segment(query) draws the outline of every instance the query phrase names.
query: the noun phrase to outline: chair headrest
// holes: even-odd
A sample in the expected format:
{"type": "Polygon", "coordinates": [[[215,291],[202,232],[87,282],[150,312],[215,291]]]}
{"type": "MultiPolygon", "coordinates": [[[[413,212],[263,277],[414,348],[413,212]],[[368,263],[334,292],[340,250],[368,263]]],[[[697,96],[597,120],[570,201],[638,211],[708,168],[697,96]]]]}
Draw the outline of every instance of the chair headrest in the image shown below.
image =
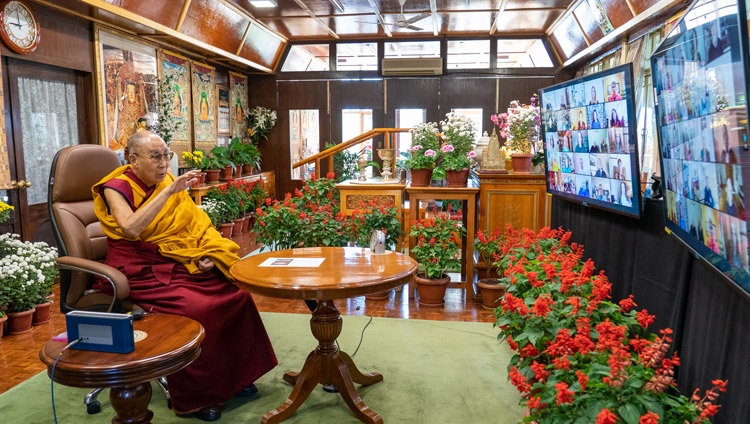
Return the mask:
{"type": "Polygon", "coordinates": [[[107,147],[89,144],[81,144],[62,148],[56,155],[52,167],[52,177],[50,191],[52,202],[74,202],[92,199],[91,188],[105,176],[121,165],[120,160],[116,153],[107,147]]]}

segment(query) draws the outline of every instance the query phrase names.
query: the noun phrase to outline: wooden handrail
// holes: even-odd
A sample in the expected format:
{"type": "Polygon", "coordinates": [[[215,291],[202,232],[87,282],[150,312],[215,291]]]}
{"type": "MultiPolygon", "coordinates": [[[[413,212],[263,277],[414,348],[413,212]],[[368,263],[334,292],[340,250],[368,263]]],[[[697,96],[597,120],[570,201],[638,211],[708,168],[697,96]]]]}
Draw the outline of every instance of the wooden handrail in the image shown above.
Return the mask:
{"type": "Polygon", "coordinates": [[[314,155],[294,163],[291,167],[296,168],[315,161],[317,173],[320,169],[321,161],[327,159],[329,169],[333,169],[333,156],[338,153],[351,147],[362,143],[379,135],[384,135],[384,148],[394,148],[391,138],[392,133],[408,132],[412,128],[375,128],[359,135],[345,142],[340,143],[314,155]]]}

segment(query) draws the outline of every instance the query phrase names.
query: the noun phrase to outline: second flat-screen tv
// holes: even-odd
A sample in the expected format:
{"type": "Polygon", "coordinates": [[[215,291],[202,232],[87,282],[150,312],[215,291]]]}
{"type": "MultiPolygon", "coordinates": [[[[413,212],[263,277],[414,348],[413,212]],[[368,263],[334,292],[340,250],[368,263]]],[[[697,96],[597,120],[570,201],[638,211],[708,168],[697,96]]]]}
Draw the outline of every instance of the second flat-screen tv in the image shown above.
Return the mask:
{"type": "Polygon", "coordinates": [[[551,194],[571,201],[633,217],[640,217],[640,192],[633,85],[632,64],[626,64],[600,72],[541,89],[539,94],[542,117],[541,136],[545,144],[547,191],[551,194]]]}
{"type": "Polygon", "coordinates": [[[651,61],[655,92],[657,125],[662,176],[666,228],[745,294],[750,296],[750,263],[748,229],[750,218],[750,187],[744,181],[750,181],[750,155],[748,142],[747,115],[748,30],[745,18],[745,2],[700,0],[693,2],[651,57],[651,61]]]}

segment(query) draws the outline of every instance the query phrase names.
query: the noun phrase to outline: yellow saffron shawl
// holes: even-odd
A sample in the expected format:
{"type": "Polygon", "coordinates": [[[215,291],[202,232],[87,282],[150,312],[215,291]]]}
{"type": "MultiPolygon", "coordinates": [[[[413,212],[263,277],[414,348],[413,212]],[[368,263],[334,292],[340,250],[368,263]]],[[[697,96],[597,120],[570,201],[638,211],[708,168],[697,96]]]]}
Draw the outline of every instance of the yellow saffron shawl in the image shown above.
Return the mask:
{"type": "MultiPolygon", "coordinates": [[[[209,257],[223,274],[229,278],[229,268],[240,259],[237,255],[240,246],[223,236],[212,226],[209,218],[193,201],[186,191],[171,195],[154,220],[141,234],[138,240],[156,245],[161,255],[184,265],[191,274],[201,273],[196,263],[202,258],[209,257]]],[[[169,186],[175,180],[171,174],[167,174],[165,180],[158,184],[149,198],[143,199],[147,195],[142,188],[125,174],[131,165],[125,165],[116,169],[92,187],[95,204],[95,212],[105,234],[112,239],[129,239],[118,225],[114,218],[109,212],[107,204],[101,192],[102,186],[108,181],[115,178],[128,182],[133,191],[135,208],[139,208],[169,186]]]]}

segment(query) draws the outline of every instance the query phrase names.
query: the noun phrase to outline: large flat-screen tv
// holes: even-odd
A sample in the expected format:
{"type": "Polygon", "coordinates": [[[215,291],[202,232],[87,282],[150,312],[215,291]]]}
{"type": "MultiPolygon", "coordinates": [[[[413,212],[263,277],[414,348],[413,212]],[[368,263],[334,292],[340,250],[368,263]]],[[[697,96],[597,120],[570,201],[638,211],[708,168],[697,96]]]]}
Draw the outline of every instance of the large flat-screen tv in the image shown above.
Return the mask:
{"type": "Polygon", "coordinates": [[[541,89],[539,94],[542,117],[541,136],[545,144],[547,192],[551,194],[575,202],[638,218],[640,214],[640,195],[632,67],[630,63],[541,89]]]}
{"type": "Polygon", "coordinates": [[[748,229],[750,189],[745,183],[750,163],[747,134],[747,27],[744,23],[745,5],[732,0],[716,1],[699,0],[693,2],[651,57],[664,202],[666,228],[744,293],[750,293],[750,263],[748,255],[748,229]]]}

